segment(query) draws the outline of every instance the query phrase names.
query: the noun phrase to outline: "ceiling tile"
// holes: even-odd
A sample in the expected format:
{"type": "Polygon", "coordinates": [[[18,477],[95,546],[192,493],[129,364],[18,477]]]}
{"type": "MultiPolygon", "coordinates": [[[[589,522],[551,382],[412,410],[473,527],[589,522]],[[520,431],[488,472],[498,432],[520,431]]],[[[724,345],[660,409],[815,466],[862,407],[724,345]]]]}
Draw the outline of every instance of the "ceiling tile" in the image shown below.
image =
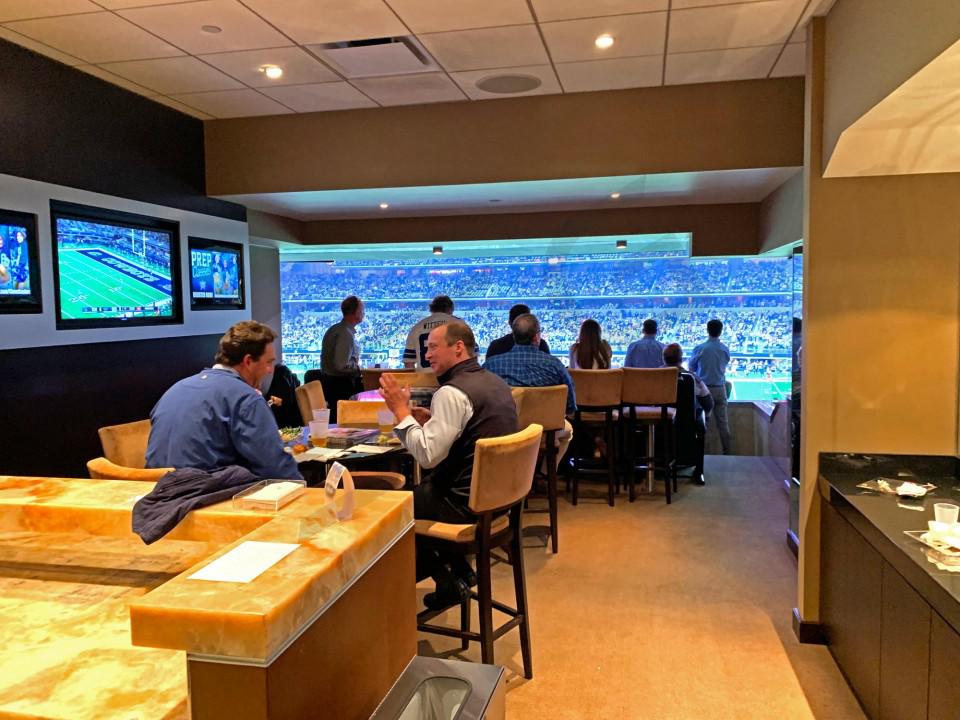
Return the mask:
{"type": "Polygon", "coordinates": [[[668,10],[668,0],[591,0],[587,3],[583,0],[532,0],[534,10],[540,22],[603,16],[662,11],[668,10]]]}
{"type": "Polygon", "coordinates": [[[494,71],[486,70],[481,70],[452,73],[451,77],[471,99],[479,100],[484,99],[499,99],[519,96],[562,93],[562,90],[550,65],[539,65],[507,68],[494,71]],[[492,77],[501,75],[514,75],[538,78],[541,82],[540,86],[530,91],[512,94],[501,94],[487,92],[476,86],[476,82],[492,77]]]}
{"type": "Polygon", "coordinates": [[[244,0],[248,7],[300,44],[340,42],[340,41],[408,35],[409,31],[382,0],[276,0],[244,0]]]}
{"type": "Polygon", "coordinates": [[[183,55],[181,51],[110,12],[95,13],[15,22],[8,25],[10,29],[90,63],[99,63],[183,55]]]}
{"type": "Polygon", "coordinates": [[[164,96],[153,96],[148,99],[179,111],[183,113],[194,117],[203,120],[213,119],[213,116],[207,114],[193,108],[185,104],[164,96]]]}
{"type": "Polygon", "coordinates": [[[554,62],[568,62],[663,54],[666,35],[667,12],[659,12],[544,23],[540,25],[554,62]],[[605,50],[598,49],[595,44],[595,38],[604,33],[614,36],[615,42],[613,46],[605,50]]]}
{"type": "Polygon", "coordinates": [[[18,20],[79,13],[96,12],[103,9],[89,0],[0,0],[0,22],[6,22],[18,20]]]}
{"type": "Polygon", "coordinates": [[[337,81],[340,77],[303,49],[296,47],[282,47],[284,48],[266,49],[206,55],[201,56],[203,60],[251,87],[269,87],[337,81]],[[283,76],[277,80],[270,80],[258,69],[265,65],[275,65],[283,69],[283,76]]]}
{"type": "Polygon", "coordinates": [[[182,102],[216,118],[246,117],[264,115],[290,114],[292,111],[258,92],[250,89],[213,92],[183,94],[173,96],[172,99],[182,102]]]}
{"type": "Polygon", "coordinates": [[[767,0],[762,2],[753,2],[683,10],[674,10],[671,15],[668,52],[672,53],[731,48],[752,47],[784,43],[793,30],[807,0],[767,0]]]}
{"type": "Polygon", "coordinates": [[[94,65],[77,65],[76,69],[135,93],[149,97],[159,94],[155,91],[132,82],[122,77],[94,65]]]}
{"type": "Polygon", "coordinates": [[[449,71],[453,71],[548,64],[549,59],[535,25],[525,25],[420,35],[419,39],[438,62],[449,71]]]}
{"type": "Polygon", "coordinates": [[[822,10],[821,7],[825,5],[832,6],[832,3],[825,3],[821,0],[810,0],[800,19],[790,39],[790,43],[802,42],[806,42],[806,28],[814,14],[820,10],[823,15],[830,8],[828,7],[822,10]]]}
{"type": "Polygon", "coordinates": [[[175,4],[187,2],[193,2],[196,0],[96,0],[98,5],[110,10],[114,10],[138,7],[161,4],[175,4]]]}
{"type": "Polygon", "coordinates": [[[805,75],[806,67],[806,43],[792,43],[787,45],[773,69],[770,75],[772,77],[786,77],[801,76],[805,75]]]}
{"type": "Polygon", "coordinates": [[[36,41],[31,38],[16,33],[4,27],[0,27],[0,38],[7,40],[57,61],[72,66],[83,64],[83,60],[61,52],[42,43],[36,41]]]}
{"type": "Polygon", "coordinates": [[[413,75],[353,80],[353,85],[382,105],[403,105],[466,100],[464,93],[443,72],[413,75]]]}
{"type": "Polygon", "coordinates": [[[192,54],[214,53],[291,45],[291,41],[249,10],[234,0],[205,0],[185,4],[163,5],[120,11],[123,17],[192,54]],[[221,28],[221,32],[211,33],[201,30],[205,26],[216,26],[221,28]]]}
{"type": "Polygon", "coordinates": [[[390,6],[413,32],[422,33],[512,25],[530,24],[534,21],[525,0],[457,0],[453,3],[449,0],[390,0],[390,6]]]}
{"type": "Polygon", "coordinates": [[[747,48],[666,55],[666,84],[682,84],[727,81],[767,77],[780,50],[780,46],[747,48]]]}
{"type": "Polygon", "coordinates": [[[266,94],[298,112],[310,112],[340,110],[371,107],[376,107],[376,103],[345,81],[318,84],[291,86],[263,89],[266,94]]]}
{"type": "Polygon", "coordinates": [[[222,90],[241,88],[241,84],[214,68],[193,57],[180,57],[107,64],[104,69],[163,94],[168,94],[222,90]]]}
{"type": "Polygon", "coordinates": [[[743,3],[756,2],[759,0],[672,0],[671,6],[673,10],[682,9],[705,7],[738,3],[743,3]]]}
{"type": "Polygon", "coordinates": [[[571,63],[557,63],[556,69],[565,92],[578,92],[656,86],[661,84],[663,63],[663,56],[636,57],[571,63]]]}

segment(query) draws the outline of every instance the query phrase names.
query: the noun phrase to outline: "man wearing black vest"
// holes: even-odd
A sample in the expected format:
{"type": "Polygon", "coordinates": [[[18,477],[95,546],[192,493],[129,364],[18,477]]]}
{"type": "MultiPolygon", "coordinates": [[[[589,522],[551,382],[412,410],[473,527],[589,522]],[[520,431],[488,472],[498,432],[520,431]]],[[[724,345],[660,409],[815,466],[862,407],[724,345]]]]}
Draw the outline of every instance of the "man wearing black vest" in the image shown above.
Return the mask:
{"type": "MultiPolygon", "coordinates": [[[[497,376],[482,369],[475,357],[476,342],[472,330],[463,322],[455,321],[431,330],[427,342],[427,358],[436,373],[440,385],[431,402],[430,410],[409,407],[409,388],[401,387],[386,373],[381,378],[382,394],[397,419],[396,433],[403,444],[422,467],[433,470],[414,491],[414,518],[451,523],[471,523],[477,520],[468,508],[475,444],[479,438],[502,436],[516,432],[518,422],[515,404],[509,387],[497,376]]],[[[428,607],[444,607],[457,603],[475,581],[472,570],[462,556],[441,557],[435,551],[417,547],[417,581],[429,576],[437,582],[437,592],[427,595],[424,600],[428,607]]]]}

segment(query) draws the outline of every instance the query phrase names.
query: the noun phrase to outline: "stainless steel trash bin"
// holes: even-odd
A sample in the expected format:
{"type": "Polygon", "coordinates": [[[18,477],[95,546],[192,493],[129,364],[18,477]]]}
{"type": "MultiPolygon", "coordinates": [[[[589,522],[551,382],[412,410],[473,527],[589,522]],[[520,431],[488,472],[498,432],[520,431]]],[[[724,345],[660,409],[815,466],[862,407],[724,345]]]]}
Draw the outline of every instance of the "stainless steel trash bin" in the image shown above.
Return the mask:
{"type": "Polygon", "coordinates": [[[413,658],[371,717],[371,720],[505,720],[505,683],[503,667],[425,657],[413,658]]]}

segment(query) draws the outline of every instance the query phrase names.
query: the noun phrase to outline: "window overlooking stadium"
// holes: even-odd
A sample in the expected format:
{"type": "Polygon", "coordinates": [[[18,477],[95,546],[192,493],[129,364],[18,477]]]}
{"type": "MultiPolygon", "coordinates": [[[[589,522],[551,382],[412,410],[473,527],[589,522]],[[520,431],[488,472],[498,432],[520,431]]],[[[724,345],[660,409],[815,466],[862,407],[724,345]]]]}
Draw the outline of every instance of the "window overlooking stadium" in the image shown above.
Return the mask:
{"type": "Polygon", "coordinates": [[[576,341],[580,324],[589,317],[598,321],[613,351],[614,368],[622,365],[628,345],[640,337],[643,319],[654,318],[660,326],[659,340],[680,343],[686,356],[706,337],[705,324],[716,317],[726,325],[721,339],[729,346],[732,358],[726,375],[733,383],[733,400],[775,400],[790,395],[792,323],[794,308],[794,265],[790,257],[689,258],[690,234],[481,243],[448,243],[439,257],[410,244],[403,246],[327,246],[304,255],[285,253],[281,259],[283,361],[296,373],[320,366],[321,338],[328,327],[340,319],[339,303],[353,293],[366,303],[366,320],[356,328],[364,366],[402,367],[402,353],[410,327],[427,313],[427,305],[435,295],[446,294],[455,299],[455,313],[474,329],[482,357],[490,341],[506,333],[508,309],[517,302],[525,302],[539,318],[552,353],[567,364],[569,347],[576,341]],[[626,239],[627,249],[616,251],[614,241],[626,239]]]}

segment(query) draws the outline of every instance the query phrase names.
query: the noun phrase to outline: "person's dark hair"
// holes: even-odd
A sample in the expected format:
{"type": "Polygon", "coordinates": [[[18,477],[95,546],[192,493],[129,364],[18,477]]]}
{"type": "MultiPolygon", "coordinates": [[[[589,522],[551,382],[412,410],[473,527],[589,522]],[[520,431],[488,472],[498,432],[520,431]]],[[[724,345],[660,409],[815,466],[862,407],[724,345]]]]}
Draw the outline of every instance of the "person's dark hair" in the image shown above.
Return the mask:
{"type": "Polygon", "coordinates": [[[723,322],[715,318],[707,322],[707,332],[710,337],[717,338],[721,335],[723,328],[723,322]]]}
{"type": "Polygon", "coordinates": [[[511,326],[513,325],[514,320],[521,315],[528,314],[530,313],[530,308],[524,304],[516,304],[510,308],[508,319],[511,326]]]}
{"type": "Polygon", "coordinates": [[[652,319],[645,319],[642,325],[642,330],[643,334],[648,335],[655,335],[658,330],[658,326],[656,321],[652,319]]]}
{"type": "Polygon", "coordinates": [[[357,296],[351,295],[343,300],[340,307],[343,316],[346,317],[356,312],[359,307],[361,301],[357,296]]]}
{"type": "Polygon", "coordinates": [[[465,323],[461,321],[452,321],[444,325],[446,344],[450,346],[454,345],[457,341],[462,341],[469,356],[474,357],[476,350],[476,342],[474,334],[470,327],[465,323]]]}
{"type": "Polygon", "coordinates": [[[580,328],[576,351],[576,359],[579,367],[585,369],[593,369],[596,362],[596,369],[609,369],[611,360],[610,353],[602,341],[601,327],[595,319],[588,319],[583,322],[580,328]]]}
{"type": "Polygon", "coordinates": [[[454,310],[454,304],[451,298],[446,295],[439,295],[434,298],[429,305],[429,309],[431,313],[443,313],[452,314],[454,310]]]}
{"type": "Polygon", "coordinates": [[[232,366],[239,365],[247,354],[255,360],[259,360],[268,345],[275,341],[276,335],[270,327],[256,321],[241,321],[230,327],[220,340],[218,350],[215,356],[216,363],[232,366]]]}
{"type": "Polygon", "coordinates": [[[677,343],[670,343],[663,348],[663,361],[666,366],[675,367],[680,367],[683,359],[683,354],[681,346],[677,343]]]}
{"type": "Polygon", "coordinates": [[[540,325],[538,319],[533,314],[527,313],[519,316],[512,322],[512,334],[515,344],[520,345],[531,345],[535,337],[540,331],[540,325]]]}

